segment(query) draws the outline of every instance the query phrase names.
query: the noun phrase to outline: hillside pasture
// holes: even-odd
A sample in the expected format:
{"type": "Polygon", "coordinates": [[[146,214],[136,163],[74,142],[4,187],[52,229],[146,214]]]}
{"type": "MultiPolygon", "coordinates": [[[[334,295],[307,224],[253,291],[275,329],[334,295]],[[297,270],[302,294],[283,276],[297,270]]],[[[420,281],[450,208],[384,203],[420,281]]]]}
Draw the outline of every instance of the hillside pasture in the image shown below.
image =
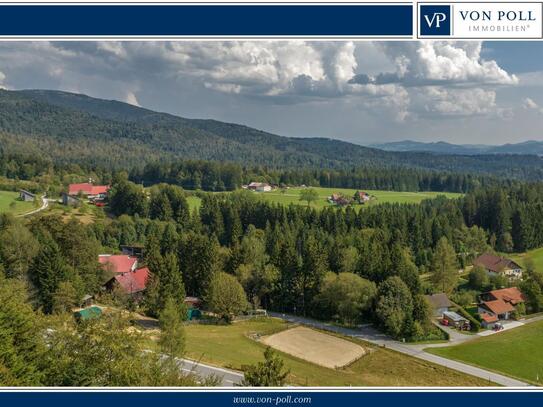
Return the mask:
{"type": "Polygon", "coordinates": [[[509,257],[520,265],[525,267],[526,263],[524,262],[528,259],[531,259],[536,270],[539,271],[543,271],[543,248],[537,248],[524,253],[512,254],[507,254],[503,256],[509,257]]]}
{"type": "Polygon", "coordinates": [[[35,208],[34,202],[26,202],[19,200],[19,193],[10,191],[0,191],[0,213],[11,213],[15,215],[22,214],[30,211],[35,208]]]}
{"type": "MultiPolygon", "coordinates": [[[[433,192],[407,192],[393,191],[371,190],[363,190],[371,196],[371,200],[367,203],[362,205],[358,204],[353,204],[353,208],[362,208],[367,206],[385,203],[411,203],[416,204],[421,202],[422,200],[435,198],[441,194],[448,198],[457,198],[462,195],[457,193],[433,192]]],[[[290,204],[306,205],[308,203],[300,200],[300,193],[305,188],[291,188],[284,190],[274,190],[270,192],[260,193],[255,193],[264,199],[273,202],[287,205],[290,204]]],[[[310,206],[321,209],[333,205],[328,202],[327,198],[335,193],[343,195],[352,199],[357,189],[333,188],[309,187],[318,192],[318,200],[311,203],[310,206]]]]}
{"type": "MultiPolygon", "coordinates": [[[[368,193],[372,199],[366,204],[361,204],[353,203],[352,208],[359,209],[370,206],[384,203],[417,204],[426,199],[432,199],[441,196],[451,199],[459,198],[463,195],[459,193],[439,192],[408,192],[373,190],[367,190],[359,189],[368,193]]],[[[308,188],[297,187],[280,190],[276,189],[269,192],[251,192],[251,194],[258,198],[266,201],[283,205],[290,205],[290,204],[307,206],[307,202],[299,200],[301,191],[308,188]]],[[[328,197],[335,193],[351,198],[353,197],[357,189],[335,188],[307,187],[314,189],[318,195],[318,199],[310,203],[310,206],[317,209],[322,209],[328,207],[334,207],[334,205],[328,202],[328,197]]],[[[191,211],[200,207],[201,203],[201,198],[190,194],[187,199],[191,211]]]]}

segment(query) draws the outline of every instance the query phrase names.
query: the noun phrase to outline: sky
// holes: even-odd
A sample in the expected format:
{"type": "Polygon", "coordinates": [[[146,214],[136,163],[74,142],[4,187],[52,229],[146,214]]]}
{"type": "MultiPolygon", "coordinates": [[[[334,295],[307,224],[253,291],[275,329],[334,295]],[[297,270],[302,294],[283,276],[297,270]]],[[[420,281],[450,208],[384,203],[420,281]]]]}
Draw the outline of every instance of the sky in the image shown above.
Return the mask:
{"type": "Polygon", "coordinates": [[[364,145],[409,139],[420,141],[443,141],[474,144],[501,144],[543,139],[543,42],[435,42],[413,41],[391,42],[225,41],[129,42],[0,42],[0,87],[7,89],[54,89],[86,94],[94,97],[118,100],[155,110],[192,118],[208,118],[243,124],[284,136],[336,138],[364,145]]]}

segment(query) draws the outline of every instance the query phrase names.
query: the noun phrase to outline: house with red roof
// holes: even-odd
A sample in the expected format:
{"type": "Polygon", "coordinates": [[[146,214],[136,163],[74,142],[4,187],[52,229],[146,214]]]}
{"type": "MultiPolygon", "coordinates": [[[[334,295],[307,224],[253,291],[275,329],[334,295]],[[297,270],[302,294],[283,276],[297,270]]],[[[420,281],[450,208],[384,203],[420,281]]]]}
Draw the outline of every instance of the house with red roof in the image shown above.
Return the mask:
{"type": "Polygon", "coordinates": [[[483,293],[480,297],[481,301],[478,307],[478,312],[484,327],[489,327],[500,320],[507,320],[511,319],[513,313],[515,312],[518,305],[525,302],[524,294],[516,287],[510,287],[483,293]]]}
{"type": "Polygon", "coordinates": [[[118,286],[124,292],[133,298],[137,299],[141,299],[146,288],[150,273],[149,269],[145,267],[138,268],[138,261],[137,257],[126,255],[113,255],[105,254],[99,256],[98,260],[101,265],[113,274],[104,287],[107,291],[111,291],[118,286]]]}
{"type": "Polygon", "coordinates": [[[106,282],[106,288],[110,287],[111,288],[116,285],[122,289],[125,293],[133,297],[141,297],[147,286],[147,283],[150,273],[149,269],[147,267],[143,267],[129,273],[119,274],[115,275],[107,284],[106,282]]]}
{"type": "Polygon", "coordinates": [[[103,201],[107,196],[110,186],[106,185],[94,185],[91,183],[77,183],[75,184],[70,184],[68,188],[68,192],[63,194],[63,203],[66,205],[73,205],[81,196],[85,197],[91,201],[103,201]]]}
{"type": "Polygon", "coordinates": [[[138,263],[138,258],[133,256],[125,255],[121,255],[101,254],[98,258],[99,263],[101,264],[103,268],[115,274],[123,274],[133,272],[137,269],[138,263]]]}

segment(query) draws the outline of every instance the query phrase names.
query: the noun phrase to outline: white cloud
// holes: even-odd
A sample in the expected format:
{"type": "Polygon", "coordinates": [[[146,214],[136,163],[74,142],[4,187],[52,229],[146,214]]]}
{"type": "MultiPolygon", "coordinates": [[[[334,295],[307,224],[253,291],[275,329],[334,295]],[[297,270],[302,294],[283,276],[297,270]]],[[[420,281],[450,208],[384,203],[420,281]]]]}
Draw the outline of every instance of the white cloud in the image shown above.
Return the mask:
{"type": "Polygon", "coordinates": [[[526,110],[533,111],[535,111],[541,114],[543,114],[543,108],[542,108],[532,99],[528,97],[526,97],[523,101],[522,107],[526,110]]]}
{"type": "Polygon", "coordinates": [[[497,113],[496,106],[496,92],[479,88],[469,89],[445,89],[432,86],[424,88],[421,94],[423,101],[425,111],[430,113],[430,117],[436,114],[447,116],[459,116],[482,115],[492,113],[497,113]]]}
{"type": "Polygon", "coordinates": [[[281,41],[184,42],[89,42],[0,44],[0,69],[9,74],[11,84],[12,73],[27,72],[28,76],[51,81],[52,87],[100,96],[107,91],[107,96],[139,105],[135,90],[140,94],[158,82],[166,83],[169,88],[181,87],[190,82],[193,87],[233,97],[257,98],[280,104],[300,104],[320,101],[355,100],[358,106],[375,116],[400,120],[427,114],[450,116],[495,114],[501,109],[497,104],[496,88],[519,84],[519,79],[502,68],[494,61],[481,58],[481,42],[382,42],[376,43],[281,41]]]}
{"type": "Polygon", "coordinates": [[[0,71],[0,89],[5,89],[4,82],[6,77],[4,73],[0,71]]]}

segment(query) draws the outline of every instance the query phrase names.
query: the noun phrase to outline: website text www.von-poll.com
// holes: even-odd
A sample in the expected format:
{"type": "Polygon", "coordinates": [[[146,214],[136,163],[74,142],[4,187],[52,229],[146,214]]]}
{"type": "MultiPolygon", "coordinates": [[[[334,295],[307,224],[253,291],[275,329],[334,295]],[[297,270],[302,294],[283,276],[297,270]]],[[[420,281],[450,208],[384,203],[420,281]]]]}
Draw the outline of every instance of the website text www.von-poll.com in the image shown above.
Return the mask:
{"type": "Polygon", "coordinates": [[[292,395],[285,395],[281,396],[233,396],[233,404],[246,404],[250,405],[254,404],[271,405],[275,406],[284,405],[294,404],[301,405],[306,405],[311,404],[312,398],[308,396],[293,397],[292,395]]]}

